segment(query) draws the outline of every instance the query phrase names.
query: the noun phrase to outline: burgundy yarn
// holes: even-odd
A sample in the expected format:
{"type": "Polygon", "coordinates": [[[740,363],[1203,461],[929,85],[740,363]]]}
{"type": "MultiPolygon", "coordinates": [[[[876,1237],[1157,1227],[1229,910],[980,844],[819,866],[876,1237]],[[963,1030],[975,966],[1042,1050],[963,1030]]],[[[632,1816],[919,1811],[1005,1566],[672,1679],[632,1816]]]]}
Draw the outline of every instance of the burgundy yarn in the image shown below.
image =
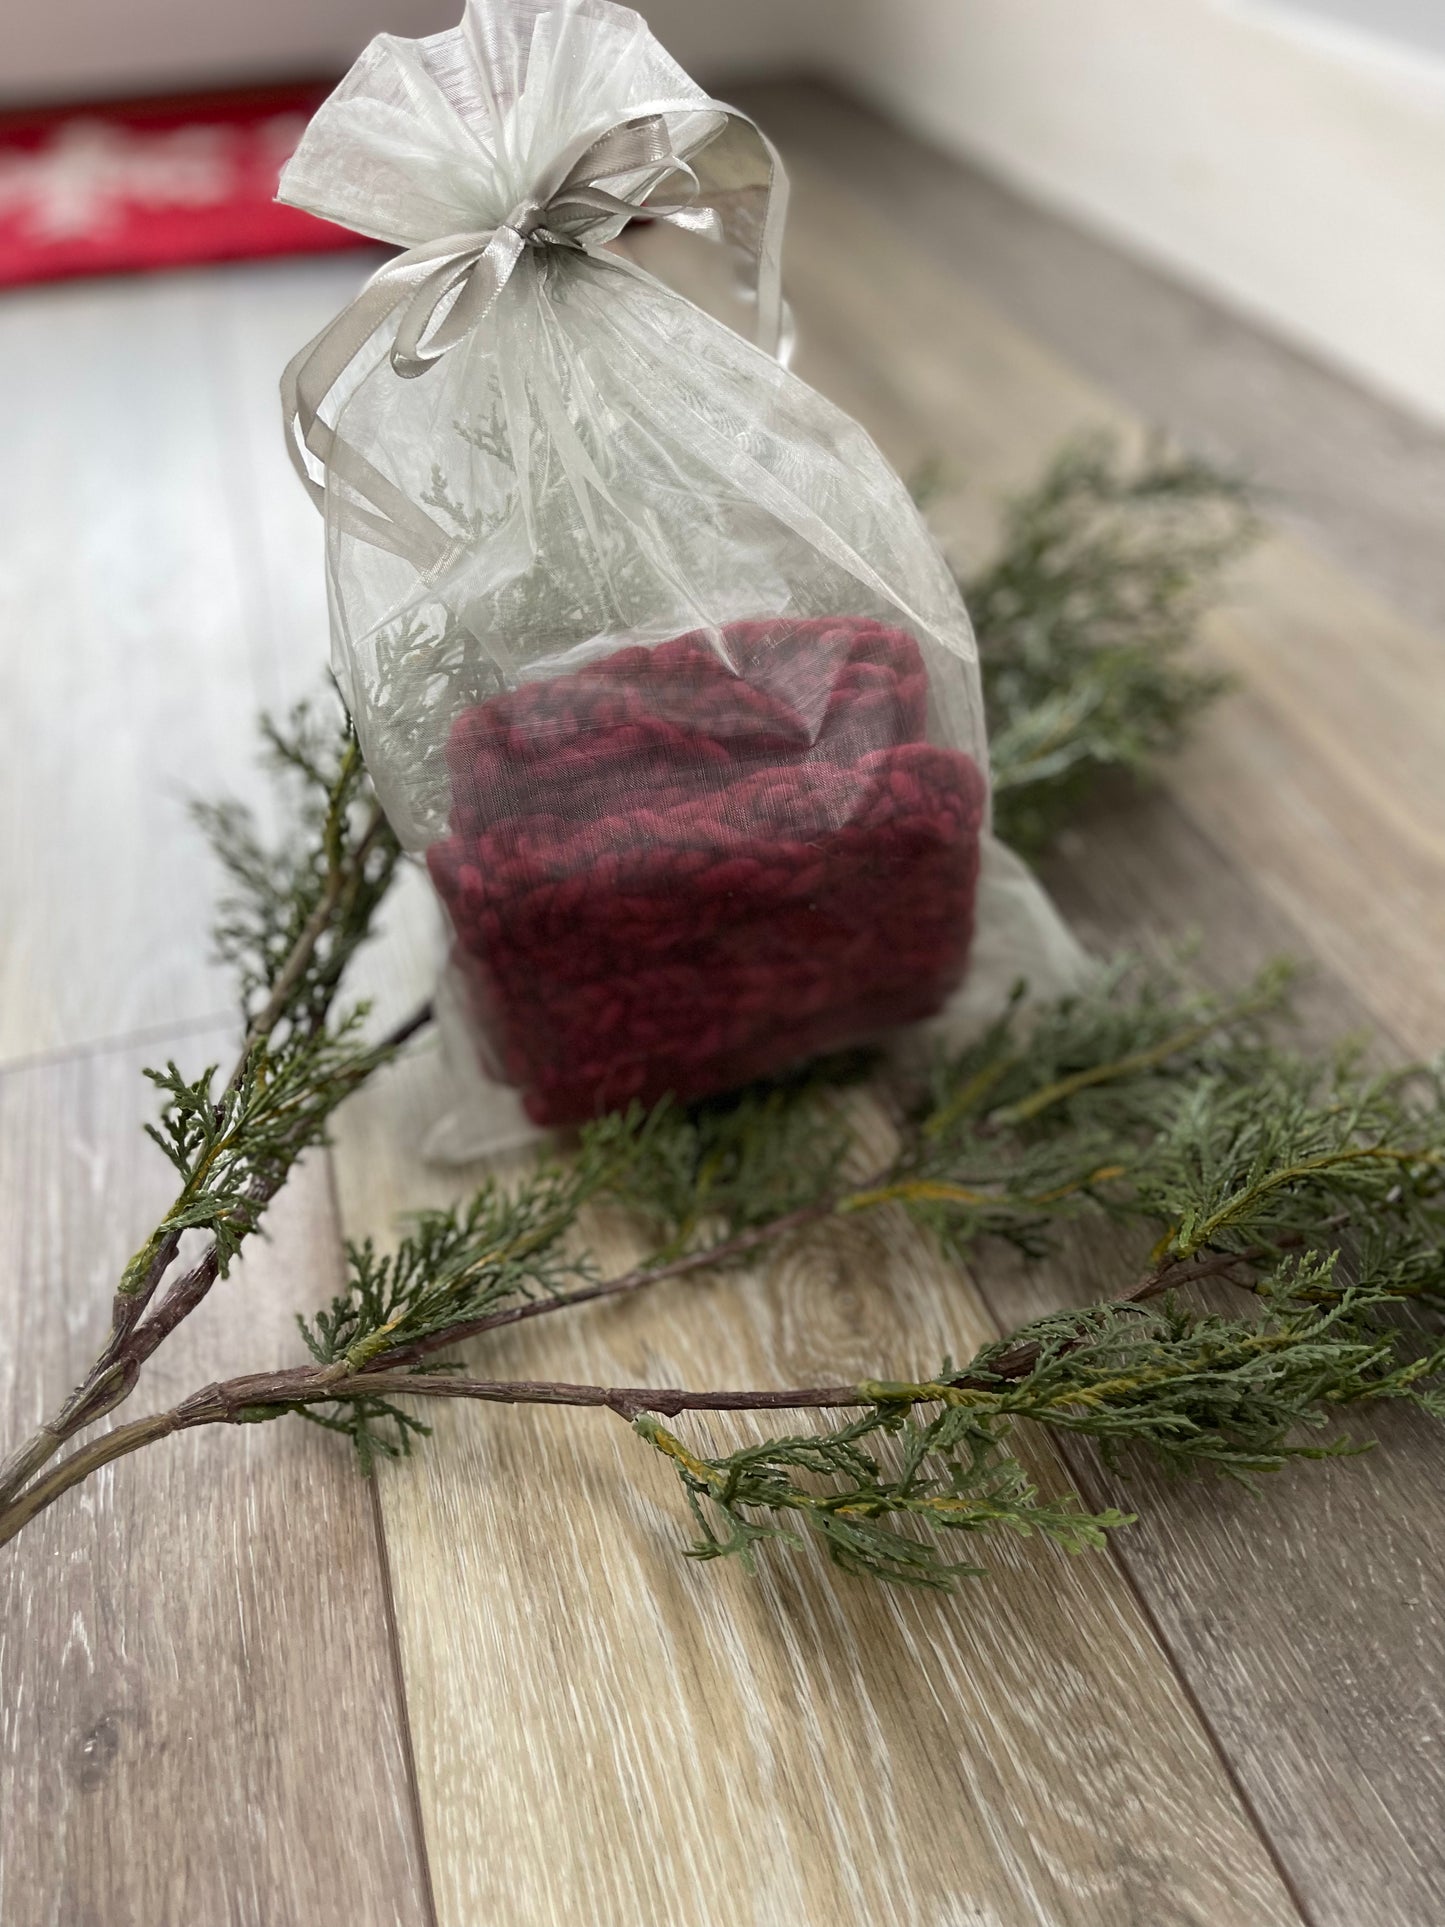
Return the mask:
{"type": "Polygon", "coordinates": [[[867,618],[735,622],[721,632],[722,654],[702,631],[649,648],[628,646],[562,677],[527,683],[464,712],[450,731],[451,835],[428,850],[428,866],[456,929],[455,960],[495,1068],[522,1090],[530,1117],[546,1126],[576,1122],[631,1100],[696,1099],[934,1013],[962,977],[971,938],[985,784],[967,755],[926,743],[927,676],[916,644],[908,635],[867,618]]]}

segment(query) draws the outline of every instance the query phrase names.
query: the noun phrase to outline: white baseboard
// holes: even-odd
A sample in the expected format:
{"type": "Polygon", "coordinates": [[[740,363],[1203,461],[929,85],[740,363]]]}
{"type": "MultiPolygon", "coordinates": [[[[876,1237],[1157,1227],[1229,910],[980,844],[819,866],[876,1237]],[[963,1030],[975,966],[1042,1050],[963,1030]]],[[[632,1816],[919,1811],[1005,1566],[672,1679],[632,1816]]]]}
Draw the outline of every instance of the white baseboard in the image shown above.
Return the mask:
{"type": "Polygon", "coordinates": [[[834,0],[822,53],[843,82],[925,136],[985,164],[1036,197],[1089,222],[1435,420],[1445,422],[1445,63],[1259,0],[834,0]]]}

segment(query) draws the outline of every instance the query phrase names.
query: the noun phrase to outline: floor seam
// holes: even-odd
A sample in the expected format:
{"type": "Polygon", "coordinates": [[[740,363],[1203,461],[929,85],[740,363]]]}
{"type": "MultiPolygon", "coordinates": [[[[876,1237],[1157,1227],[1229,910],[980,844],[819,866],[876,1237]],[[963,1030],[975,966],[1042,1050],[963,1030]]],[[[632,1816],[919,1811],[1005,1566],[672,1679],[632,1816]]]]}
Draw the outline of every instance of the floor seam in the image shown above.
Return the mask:
{"type": "Polygon", "coordinates": [[[187,1038],[227,1026],[236,1027],[236,1011],[230,1007],[190,1018],[158,1023],[114,1036],[54,1047],[11,1058],[0,1058],[0,1079],[11,1073],[34,1070],[85,1058],[116,1054],[149,1043],[160,1043],[169,1038],[187,1038]]]}
{"type": "Polygon", "coordinates": [[[377,1475],[374,1470],[368,1477],[383,1599],[387,1644],[391,1661],[400,1741],[407,1784],[420,1885],[420,1899],[426,1927],[440,1927],[419,1780],[396,1607],[394,1581],[377,1475]]]}
{"type": "MultiPolygon", "coordinates": [[[[406,1780],[420,1887],[420,1898],[424,1927],[440,1927],[435,1895],[402,1652],[393,1572],[376,1468],[367,1475],[382,1597],[386,1643],[391,1665],[399,1741],[406,1780]]],[[[345,1233],[335,1155],[329,1148],[322,1154],[338,1255],[344,1258],[345,1233]]]]}
{"type": "MultiPolygon", "coordinates": [[[[1290,1867],[1283,1858],[1253,1796],[1239,1774],[1221,1736],[1167,1636],[1155,1608],[1122,1549],[1111,1543],[1106,1553],[1119,1574],[1166,1663],[1190,1711],[1204,1735],[1243,1814],[1260,1841],[1290,1903],[1304,1927],[1326,1927],[1307,1902],[1290,1867]]],[[[1100,1511],[1104,1503],[1096,1481],[1098,1472],[1086,1448],[1075,1441],[1060,1441],[1062,1453],[1091,1510],[1100,1511]]]]}

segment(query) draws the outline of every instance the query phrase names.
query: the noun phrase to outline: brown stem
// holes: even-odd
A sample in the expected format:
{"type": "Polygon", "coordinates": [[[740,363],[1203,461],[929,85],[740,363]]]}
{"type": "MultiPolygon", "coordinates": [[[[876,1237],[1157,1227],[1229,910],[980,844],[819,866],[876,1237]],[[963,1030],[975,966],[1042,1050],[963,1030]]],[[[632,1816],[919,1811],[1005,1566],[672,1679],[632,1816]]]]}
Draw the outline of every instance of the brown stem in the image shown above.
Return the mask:
{"type": "MultiPolygon", "coordinates": [[[[332,860],[324,889],[281,970],[265,1005],[250,1025],[227,1089],[235,1088],[255,1047],[267,1037],[278,1023],[326,931],[346,887],[358,877],[387,820],[378,805],[374,807],[349,862],[332,860]]],[[[347,757],[359,755],[352,744],[347,757]]]]}
{"type": "MultiPolygon", "coordinates": [[[[646,1412],[672,1418],[685,1411],[788,1411],[861,1408],[877,1402],[878,1387],[843,1384],[783,1389],[703,1390],[598,1385],[560,1381],[494,1381],[462,1375],[419,1375],[396,1366],[476,1332],[564,1306],[634,1289],[752,1249],[780,1231],[822,1218],[831,1207],[820,1204],[744,1234],[722,1246],[651,1268],[642,1268],[589,1290],[500,1313],[381,1356],[354,1373],[331,1364],[249,1375],[206,1386],[168,1412],[121,1427],[76,1452],[0,1510],[0,1546],[8,1542],[34,1516],[102,1466],[172,1433],[211,1424],[258,1422],[304,1406],[371,1398],[417,1397],[607,1409],[630,1421],[646,1412]]],[[[1229,1275],[1272,1254],[1263,1247],[1239,1253],[1202,1254],[1156,1266],[1108,1306],[1136,1304],[1166,1291],[1229,1275]]],[[[961,1373],[945,1381],[954,1390],[996,1391],[999,1381],[1025,1378],[1038,1362],[1041,1347],[1031,1340],[996,1355],[985,1373],[961,1373]]],[[[1304,1238],[1291,1233],[1276,1244],[1301,1244],[1304,1238]]]]}
{"type": "MultiPolygon", "coordinates": [[[[256,1047],[270,1036],[313,957],[344,893],[355,885],[386,821],[380,808],[375,806],[349,862],[333,861],[324,890],[286,960],[266,1004],[251,1023],[225,1087],[224,1096],[235,1090],[256,1047]]],[[[115,1294],[111,1337],[95,1368],[101,1371],[116,1358],[121,1344],[141,1319],[177,1253],[180,1234],[172,1232],[161,1241],[136,1290],[115,1294]]],[[[423,1012],[409,1021],[406,1037],[431,1013],[427,1005],[423,1012]]],[[[269,1201],[269,1194],[257,1200],[262,1206],[269,1201]]]]}
{"type": "Polygon", "coordinates": [[[36,1515],[103,1466],[181,1428],[175,1410],[118,1427],[67,1457],[45,1477],[36,1480],[11,1502],[0,1509],[0,1547],[9,1542],[36,1515]]]}
{"type": "MultiPolygon", "coordinates": [[[[465,1321],[410,1343],[382,1351],[359,1370],[366,1377],[401,1367],[496,1329],[591,1302],[635,1292],[653,1284],[726,1263],[791,1232],[833,1216],[841,1200],[831,1199],[789,1214],[764,1226],[753,1228],[725,1242],[655,1266],[643,1266],[612,1280],[465,1321]]],[[[1258,1261],[1267,1254],[1261,1250],[1238,1253],[1223,1253],[1174,1263],[1151,1271],[1117,1301],[1121,1303],[1140,1302],[1155,1295],[1233,1271],[1238,1266],[1258,1261]]],[[[850,1203],[881,1187],[881,1181],[848,1195],[850,1203]]],[[[1293,1236],[1280,1239],[1280,1245],[1302,1242],[1293,1236]]]]}
{"type": "Polygon", "coordinates": [[[631,1417],[645,1410],[672,1416],[686,1410],[794,1410],[865,1405],[873,1401],[855,1384],[767,1390],[702,1390],[599,1385],[564,1381],[497,1381],[459,1375],[365,1372],[328,1380],[315,1368],[301,1373],[256,1374],[203,1388],[169,1414],[178,1430],[211,1423],[251,1422],[267,1414],[312,1404],[366,1398],[414,1397],[470,1400],[495,1403],[604,1408],[631,1417]]]}
{"type": "Polygon", "coordinates": [[[118,1345],[143,1314],[176,1256],[180,1242],[179,1230],[165,1235],[158,1244],[142,1279],[134,1291],[117,1290],[113,1297],[111,1334],[105,1350],[98,1361],[98,1368],[102,1368],[113,1359],[118,1345]]]}
{"type": "Polygon", "coordinates": [[[0,1509],[8,1506],[14,1499],[64,1444],[68,1435],[64,1428],[67,1406],[54,1418],[47,1420],[27,1439],[0,1463],[0,1509]]]}
{"type": "MultiPolygon", "coordinates": [[[[1218,1253],[1156,1267],[1145,1273],[1131,1288],[1114,1299],[1101,1301],[1087,1309],[1138,1304],[1169,1291],[1193,1285],[1214,1277],[1226,1278],[1239,1267],[1257,1261],[1268,1254],[1261,1250],[1236,1253],[1218,1253]]],[[[1042,1350],[1038,1343],[1029,1341],[999,1354],[990,1368],[993,1375],[1009,1378],[1023,1376],[1037,1364],[1042,1350]]]]}
{"type": "MultiPolygon", "coordinates": [[[[165,1337],[202,1301],[218,1274],[218,1254],[213,1244],[186,1276],[174,1284],[155,1313],[138,1328],[113,1338],[95,1367],[61,1411],[0,1466],[0,1507],[5,1506],[64,1443],[128,1396],[140,1368],[165,1337]],[[99,1402],[110,1387],[109,1371],[126,1374],[107,1403],[99,1402]]],[[[379,1354],[364,1368],[367,1374],[398,1368],[487,1332],[589,1302],[629,1294],[650,1285],[730,1261],[792,1231],[824,1219],[835,1211],[837,1200],[830,1198],[723,1242],[657,1266],[642,1266],[613,1280],[482,1316],[379,1354]]],[[[385,1038],[376,1051],[389,1054],[432,1020],[433,1007],[426,1003],[385,1038]]]]}
{"type": "MultiPolygon", "coordinates": [[[[138,1370],[170,1333],[199,1306],[219,1276],[219,1253],[214,1241],[185,1275],[173,1283],[151,1316],[127,1334],[119,1354],[126,1365],[138,1370]]],[[[394,1053],[403,1043],[432,1020],[432,1007],[428,1002],[384,1037],[371,1053],[371,1069],[394,1053]]],[[[249,1195],[255,1207],[254,1217],[258,1219],[279,1188],[279,1182],[253,1186],[249,1195]]]]}
{"type": "MultiPolygon", "coordinates": [[[[919,1187],[889,1183],[891,1172],[882,1172],[862,1186],[798,1209],[764,1225],[751,1228],[730,1239],[658,1265],[643,1266],[612,1280],[464,1321],[424,1338],[377,1353],[361,1370],[382,1371],[403,1365],[491,1331],[586,1303],[628,1294],[657,1283],[730,1262],[779,1238],[844,1212],[856,1213],[911,1196],[919,1187]]],[[[1095,1171],[1079,1183],[1044,1197],[1019,1201],[1022,1209],[1038,1209],[1071,1191],[1119,1174],[1117,1166],[1095,1171]]],[[[998,1203],[1007,1201],[980,1198],[979,1202],[998,1203]]]]}
{"type": "Polygon", "coordinates": [[[763,1226],[755,1227],[724,1242],[657,1265],[639,1267],[615,1279],[464,1321],[418,1340],[380,1352],[363,1369],[368,1373],[397,1367],[496,1329],[587,1303],[631,1293],[660,1282],[726,1263],[789,1233],[825,1219],[835,1211],[837,1200],[832,1199],[794,1211],[763,1226]]]}
{"type": "MultiPolygon", "coordinates": [[[[200,1305],[219,1275],[219,1251],[213,1242],[193,1267],[182,1278],[173,1283],[151,1317],[133,1331],[121,1352],[126,1363],[139,1368],[171,1332],[200,1305]]],[[[375,1045],[363,1077],[392,1055],[408,1039],[432,1020],[433,1009],[429,1002],[420,1007],[375,1045]]],[[[258,1219],[279,1188],[279,1182],[254,1185],[249,1193],[258,1219]]]]}
{"type": "MultiPolygon", "coordinates": [[[[12,1502],[65,1442],[129,1398],[143,1365],[163,1341],[203,1301],[219,1274],[219,1253],[213,1242],[181,1280],[173,1282],[155,1313],[145,1317],[180,1248],[180,1233],[172,1230],[160,1240],[136,1288],[114,1294],[110,1332],[92,1367],[58,1412],[0,1464],[0,1508],[12,1502]]],[[[265,1005],[251,1023],[226,1087],[227,1093],[235,1089],[254,1050],[273,1032],[347,891],[355,887],[387,819],[374,806],[355,849],[343,860],[333,860],[322,895],[288,956],[265,1005]]],[[[383,1039],[370,1056],[374,1068],[432,1019],[432,1006],[426,1003],[383,1039]]],[[[258,1218],[279,1186],[256,1186],[251,1193],[258,1218]]]]}
{"type": "Polygon", "coordinates": [[[0,1547],[12,1540],[34,1517],[103,1466],[174,1433],[213,1424],[254,1422],[298,1407],[352,1397],[416,1396],[603,1408],[629,1419],[649,1410],[671,1417],[685,1410],[775,1410],[862,1406],[872,1402],[857,1386],[828,1386],[790,1390],[691,1392],[672,1388],[610,1387],[562,1382],[486,1381],[457,1377],[365,1373],[332,1380],[319,1367],[296,1372],[252,1375],[208,1386],[170,1410],[116,1429],[71,1454],[43,1478],[36,1480],[0,1512],[0,1547]]]}
{"type": "MultiPolygon", "coordinates": [[[[35,1515],[102,1466],[169,1434],[212,1424],[256,1422],[301,1407],[366,1398],[417,1397],[607,1409],[630,1421],[648,1411],[672,1418],[685,1411],[790,1411],[865,1407],[876,1402],[876,1392],[855,1384],[773,1389],[705,1390],[598,1385],[560,1381],[501,1381],[383,1369],[379,1358],[371,1369],[339,1374],[335,1367],[306,1367],[244,1376],[204,1387],[172,1410],[115,1431],[77,1451],[0,1512],[0,1546],[7,1542],[35,1515]]],[[[999,1380],[1025,1377],[1037,1361],[1039,1347],[1026,1343],[996,1357],[986,1374],[961,1374],[947,1381],[955,1389],[995,1390],[999,1380]]],[[[654,1279],[639,1272],[613,1283],[630,1289],[654,1279]]],[[[1147,1295],[1141,1283],[1122,1303],[1147,1295]]],[[[686,1260],[666,1268],[672,1276],[686,1260]]]]}

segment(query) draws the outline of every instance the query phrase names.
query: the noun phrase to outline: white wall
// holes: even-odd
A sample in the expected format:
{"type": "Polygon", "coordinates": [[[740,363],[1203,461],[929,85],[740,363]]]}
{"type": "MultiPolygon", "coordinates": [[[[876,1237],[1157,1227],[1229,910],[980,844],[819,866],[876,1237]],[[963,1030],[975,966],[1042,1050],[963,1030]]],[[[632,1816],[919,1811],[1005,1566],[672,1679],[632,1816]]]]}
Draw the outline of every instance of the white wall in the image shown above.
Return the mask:
{"type": "MultiPolygon", "coordinates": [[[[0,99],[25,100],[148,91],[339,71],[377,31],[419,36],[454,24],[462,12],[462,0],[0,0],[0,99]]],[[[785,70],[810,61],[830,0],[639,0],[660,38],[690,68],[738,73],[785,70]]]]}
{"type": "Polygon", "coordinates": [[[1337,21],[1407,46],[1414,46],[1445,56],[1445,0],[1269,0],[1269,4],[1276,4],[1319,19],[1337,21]]]}
{"type": "Polygon", "coordinates": [[[835,68],[859,93],[937,142],[980,160],[1028,191],[1154,257],[1416,408],[1445,421],[1445,64],[1348,30],[1315,29],[1295,14],[1241,0],[835,0],[828,42],[835,68]]]}
{"type": "Polygon", "coordinates": [[[835,0],[625,0],[644,14],[665,46],[705,85],[719,76],[817,71],[824,61],[828,26],[835,9],[835,0]]]}

